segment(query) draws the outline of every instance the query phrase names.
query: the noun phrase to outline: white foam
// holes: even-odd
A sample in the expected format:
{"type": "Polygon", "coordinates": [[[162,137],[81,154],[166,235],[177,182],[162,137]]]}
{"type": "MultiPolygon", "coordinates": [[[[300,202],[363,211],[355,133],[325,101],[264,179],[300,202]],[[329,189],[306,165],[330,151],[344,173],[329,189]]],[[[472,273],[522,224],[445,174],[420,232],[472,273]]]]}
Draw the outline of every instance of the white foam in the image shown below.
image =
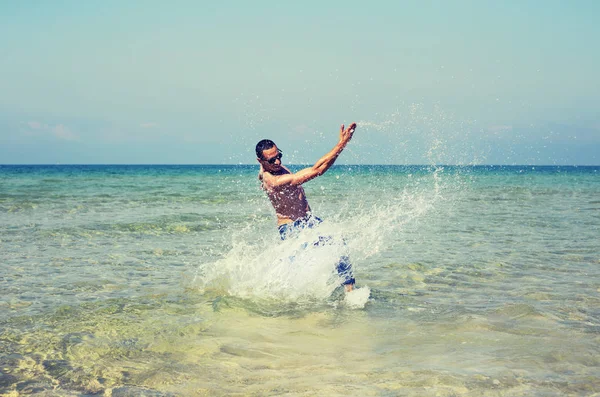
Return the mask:
{"type": "Polygon", "coordinates": [[[257,244],[249,244],[247,239],[239,237],[234,240],[232,249],[220,260],[202,266],[197,277],[197,284],[200,289],[219,289],[228,294],[244,298],[276,299],[288,302],[319,300],[327,298],[340,283],[334,266],[342,255],[346,255],[346,248],[341,240],[322,246],[316,246],[312,243],[318,240],[317,230],[307,230],[300,238],[283,241],[274,238],[270,239],[258,240],[257,244]]]}
{"type": "Polygon", "coordinates": [[[347,307],[351,309],[363,309],[368,300],[370,296],[370,289],[367,285],[359,288],[355,288],[351,291],[346,293],[345,297],[344,302],[347,307]]]}

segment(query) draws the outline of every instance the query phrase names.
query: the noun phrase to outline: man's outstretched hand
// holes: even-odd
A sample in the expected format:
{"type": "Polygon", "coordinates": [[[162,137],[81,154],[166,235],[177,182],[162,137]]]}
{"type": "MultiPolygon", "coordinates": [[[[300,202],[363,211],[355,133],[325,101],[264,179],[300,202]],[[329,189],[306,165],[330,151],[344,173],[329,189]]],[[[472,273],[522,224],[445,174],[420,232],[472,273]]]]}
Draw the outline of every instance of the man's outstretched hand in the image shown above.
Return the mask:
{"type": "Polygon", "coordinates": [[[340,134],[340,141],[344,142],[345,143],[349,142],[352,137],[357,126],[358,125],[354,122],[349,125],[347,129],[344,128],[344,124],[341,125],[340,134]]]}

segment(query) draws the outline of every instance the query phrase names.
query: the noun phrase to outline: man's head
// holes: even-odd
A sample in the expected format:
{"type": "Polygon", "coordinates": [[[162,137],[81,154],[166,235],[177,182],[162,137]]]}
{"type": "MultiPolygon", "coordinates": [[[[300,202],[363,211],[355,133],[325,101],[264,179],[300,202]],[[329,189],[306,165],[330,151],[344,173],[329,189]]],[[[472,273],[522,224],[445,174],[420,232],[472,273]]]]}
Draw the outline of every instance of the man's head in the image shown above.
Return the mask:
{"type": "Polygon", "coordinates": [[[256,146],[256,153],[258,162],[262,165],[265,170],[269,172],[277,171],[281,169],[281,161],[282,153],[277,147],[273,141],[266,139],[262,139],[256,146]]]}

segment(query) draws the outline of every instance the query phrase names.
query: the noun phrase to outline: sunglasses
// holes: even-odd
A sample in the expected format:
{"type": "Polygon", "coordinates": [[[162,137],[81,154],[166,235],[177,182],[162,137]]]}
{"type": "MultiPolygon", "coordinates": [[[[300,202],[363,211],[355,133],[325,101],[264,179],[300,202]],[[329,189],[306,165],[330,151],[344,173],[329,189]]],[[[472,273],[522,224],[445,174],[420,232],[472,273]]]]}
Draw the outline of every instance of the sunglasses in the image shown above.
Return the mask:
{"type": "Polygon", "coordinates": [[[281,150],[278,150],[278,154],[274,157],[270,159],[266,160],[269,164],[273,164],[277,161],[275,160],[281,160],[283,154],[281,150]]]}

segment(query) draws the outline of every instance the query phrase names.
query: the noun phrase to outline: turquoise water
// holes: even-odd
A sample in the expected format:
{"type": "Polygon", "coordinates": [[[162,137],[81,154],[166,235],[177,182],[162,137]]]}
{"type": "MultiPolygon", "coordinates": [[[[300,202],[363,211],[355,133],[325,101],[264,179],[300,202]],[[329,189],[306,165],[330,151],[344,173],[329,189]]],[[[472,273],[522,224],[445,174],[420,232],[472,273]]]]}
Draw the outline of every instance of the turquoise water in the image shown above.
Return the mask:
{"type": "Polygon", "coordinates": [[[0,166],[0,393],[8,395],[43,393],[50,395],[256,395],[559,396],[600,394],[600,167],[505,167],[337,166],[305,186],[313,211],[326,222],[317,231],[335,237],[350,252],[358,285],[371,293],[364,307],[351,307],[338,287],[331,264],[339,247],[310,251],[299,250],[299,242],[280,242],[272,210],[258,183],[256,166],[0,166]]]}

